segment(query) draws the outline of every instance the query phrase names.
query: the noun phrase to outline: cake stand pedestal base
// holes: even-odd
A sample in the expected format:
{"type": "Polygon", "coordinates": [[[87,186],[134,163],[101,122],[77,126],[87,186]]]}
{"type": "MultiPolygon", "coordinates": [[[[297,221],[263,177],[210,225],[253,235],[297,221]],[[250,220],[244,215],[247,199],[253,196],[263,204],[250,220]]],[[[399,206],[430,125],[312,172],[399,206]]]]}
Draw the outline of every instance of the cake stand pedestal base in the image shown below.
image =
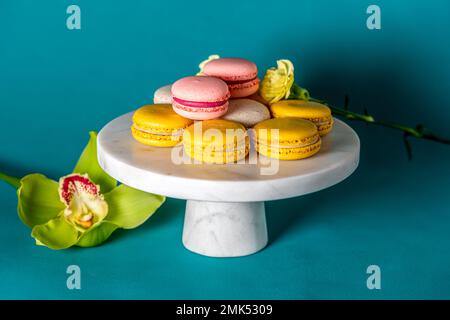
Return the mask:
{"type": "Polygon", "coordinates": [[[215,202],[188,200],[187,201],[182,240],[184,245],[188,250],[202,255],[214,257],[233,257],[249,255],[257,252],[264,248],[268,241],[264,202],[215,202]]]}

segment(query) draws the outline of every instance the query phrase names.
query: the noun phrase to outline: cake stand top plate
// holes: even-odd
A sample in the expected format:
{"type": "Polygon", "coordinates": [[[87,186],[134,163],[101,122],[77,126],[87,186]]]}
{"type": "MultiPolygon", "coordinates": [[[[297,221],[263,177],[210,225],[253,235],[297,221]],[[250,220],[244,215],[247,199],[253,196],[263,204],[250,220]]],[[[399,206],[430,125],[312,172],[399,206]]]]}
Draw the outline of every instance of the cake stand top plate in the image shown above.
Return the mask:
{"type": "Polygon", "coordinates": [[[140,190],[181,199],[226,202],[250,202],[274,200],[299,196],[326,188],[338,183],[348,177],[358,167],[360,144],[358,136],[347,124],[335,118],[334,130],[323,138],[323,143],[320,151],[312,157],[295,161],[282,161],[272,160],[252,152],[246,163],[221,165],[213,164],[195,164],[184,154],[181,146],[170,148],[160,148],[143,145],[134,140],[131,135],[132,113],[128,113],[113,120],[102,129],[98,136],[98,159],[101,167],[111,176],[123,183],[140,190]]]}

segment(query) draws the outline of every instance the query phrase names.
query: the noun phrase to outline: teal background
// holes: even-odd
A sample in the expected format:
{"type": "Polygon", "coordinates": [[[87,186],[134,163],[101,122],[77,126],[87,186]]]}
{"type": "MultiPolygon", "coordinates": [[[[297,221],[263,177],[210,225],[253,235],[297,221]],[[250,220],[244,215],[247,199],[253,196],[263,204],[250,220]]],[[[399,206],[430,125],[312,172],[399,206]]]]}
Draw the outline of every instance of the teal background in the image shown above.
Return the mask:
{"type": "MultiPolygon", "coordinates": [[[[104,0],[48,1],[0,0],[0,171],[19,176],[33,172],[41,172],[55,179],[70,172],[87,140],[89,130],[98,130],[110,120],[151,101],[155,88],[197,71],[197,64],[210,54],[245,57],[256,62],[261,71],[275,64],[276,59],[289,58],[295,63],[297,83],[308,88],[313,95],[339,105],[345,93],[350,95],[351,108],[360,112],[365,107],[379,118],[411,124],[422,123],[449,138],[450,98],[448,92],[450,81],[450,3],[444,0],[336,1],[170,1],[108,1],[104,0]],[[382,9],[382,30],[371,31],[366,28],[366,8],[375,2],[382,9]],[[81,6],[82,30],[69,31],[66,27],[66,7],[73,3],[81,6]]],[[[414,159],[408,162],[400,132],[348,122],[360,135],[362,145],[360,166],[349,179],[331,188],[310,195],[266,204],[271,244],[260,253],[248,257],[229,259],[214,259],[193,254],[183,248],[180,242],[185,201],[171,199],[143,226],[135,230],[115,233],[109,242],[98,248],[55,251],[35,246],[28,230],[17,217],[15,192],[8,186],[0,183],[0,298],[79,299],[102,298],[161,299],[283,299],[358,298],[367,299],[450,298],[450,213],[448,200],[450,187],[450,147],[430,142],[412,140],[414,159]],[[66,267],[72,264],[80,265],[82,272],[82,289],[71,291],[66,288],[66,267]],[[368,290],[366,268],[373,263],[381,267],[382,290],[368,290]]]]}

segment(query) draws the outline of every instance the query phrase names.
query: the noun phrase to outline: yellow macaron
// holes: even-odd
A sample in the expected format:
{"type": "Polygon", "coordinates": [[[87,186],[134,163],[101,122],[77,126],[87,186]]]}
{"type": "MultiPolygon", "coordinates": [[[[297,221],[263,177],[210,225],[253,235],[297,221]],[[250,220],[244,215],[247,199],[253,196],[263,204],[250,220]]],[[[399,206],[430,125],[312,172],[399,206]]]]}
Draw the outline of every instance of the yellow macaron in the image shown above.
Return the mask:
{"type": "Polygon", "coordinates": [[[193,121],[182,117],[174,112],[171,104],[154,104],[152,105],[146,105],[138,109],[133,116],[133,124],[131,127],[132,136],[139,142],[148,145],[160,147],[171,147],[176,145],[181,142],[184,129],[193,123],[193,121]]]}
{"type": "Polygon", "coordinates": [[[319,134],[323,136],[330,132],[333,126],[333,119],[330,108],[325,105],[318,103],[309,101],[299,100],[282,100],[275,103],[270,106],[271,111],[272,115],[276,118],[287,117],[296,117],[308,120],[313,122],[317,126],[319,134]]]}
{"type": "Polygon", "coordinates": [[[257,124],[254,128],[255,145],[258,152],[268,157],[283,160],[295,160],[310,157],[319,151],[321,146],[321,139],[315,124],[310,121],[293,117],[287,117],[285,118],[275,118],[267,120],[257,124]]]}
{"type": "Polygon", "coordinates": [[[186,154],[192,158],[200,162],[221,164],[240,161],[245,158],[249,151],[249,142],[246,129],[242,124],[231,121],[218,119],[199,121],[186,128],[183,135],[183,144],[186,154]]]}

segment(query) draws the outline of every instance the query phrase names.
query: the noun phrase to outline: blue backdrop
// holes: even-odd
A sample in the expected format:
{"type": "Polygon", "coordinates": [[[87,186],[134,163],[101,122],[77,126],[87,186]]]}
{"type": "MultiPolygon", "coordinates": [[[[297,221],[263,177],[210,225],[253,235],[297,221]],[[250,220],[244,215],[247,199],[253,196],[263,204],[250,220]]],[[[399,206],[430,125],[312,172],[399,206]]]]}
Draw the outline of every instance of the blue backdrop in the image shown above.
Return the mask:
{"type": "MultiPolygon", "coordinates": [[[[323,0],[233,1],[108,1],[104,0],[44,1],[2,0],[0,4],[0,170],[18,176],[39,171],[55,179],[70,171],[88,139],[88,130],[98,130],[110,120],[151,101],[154,89],[197,71],[198,62],[210,54],[245,57],[256,62],[261,70],[273,65],[278,58],[290,58],[295,64],[297,81],[317,97],[341,105],[344,94],[350,94],[351,108],[360,112],[365,107],[376,116],[413,125],[423,123],[442,135],[450,137],[450,97],[448,93],[450,81],[450,3],[444,0],[387,1],[323,0]],[[73,3],[81,7],[81,30],[67,30],[66,25],[66,8],[73,3]],[[381,30],[368,30],[366,9],[372,3],[381,7],[381,30]]],[[[450,298],[450,213],[448,201],[450,186],[450,147],[431,142],[413,141],[414,160],[408,163],[400,132],[348,122],[360,135],[362,145],[360,167],[349,179],[329,189],[299,198],[271,202],[266,205],[271,243],[264,251],[248,257],[229,259],[214,259],[191,254],[180,243],[185,201],[170,199],[145,225],[135,230],[115,233],[105,246],[88,249],[72,249],[58,252],[35,246],[28,230],[17,217],[15,192],[8,186],[0,183],[0,298],[155,298],[159,299],[232,298],[267,299],[276,298],[450,298]],[[70,291],[66,286],[66,267],[73,264],[80,265],[82,272],[82,289],[70,291]],[[381,290],[368,290],[366,268],[373,263],[381,268],[381,290]]]]}

